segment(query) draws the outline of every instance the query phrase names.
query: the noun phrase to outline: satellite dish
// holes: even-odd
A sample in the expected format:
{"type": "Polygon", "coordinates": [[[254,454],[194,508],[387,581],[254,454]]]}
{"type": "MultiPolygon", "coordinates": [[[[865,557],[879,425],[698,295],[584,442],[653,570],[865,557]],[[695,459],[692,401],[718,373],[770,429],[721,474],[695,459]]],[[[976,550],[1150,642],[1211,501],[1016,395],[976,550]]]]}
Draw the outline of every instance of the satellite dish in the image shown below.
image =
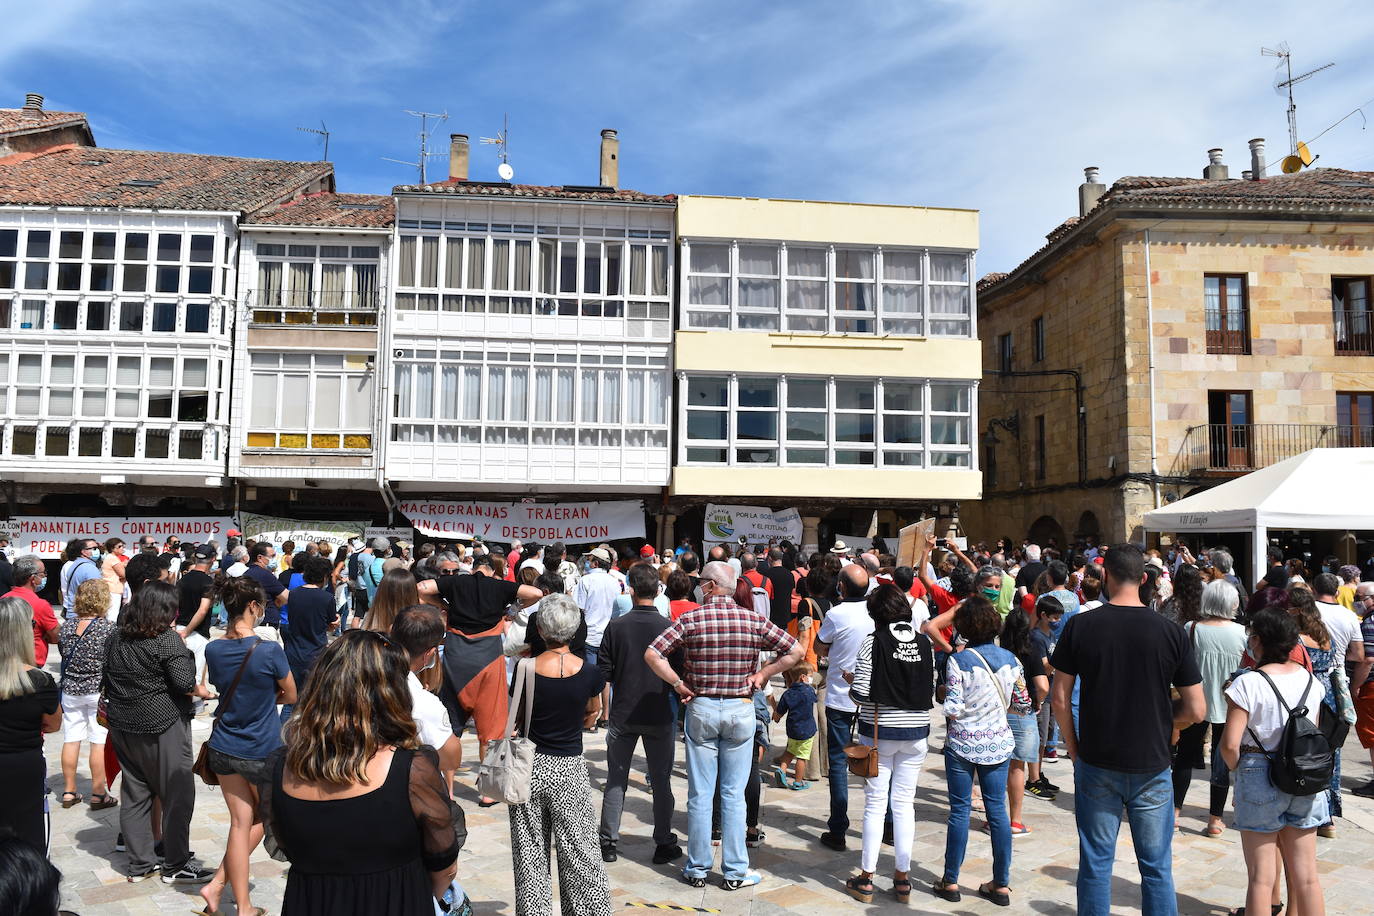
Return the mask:
{"type": "Polygon", "coordinates": [[[498,174],[502,180],[509,181],[514,177],[514,169],[507,162],[502,162],[498,167],[498,174]]]}
{"type": "Polygon", "coordinates": [[[1296,154],[1301,160],[1304,166],[1310,165],[1314,159],[1307,145],[1300,141],[1296,146],[1296,154]]]}
{"type": "Polygon", "coordinates": [[[1304,163],[1301,157],[1297,155],[1288,155],[1282,160],[1281,167],[1282,172],[1286,174],[1291,174],[1299,172],[1303,168],[1304,163]]]}

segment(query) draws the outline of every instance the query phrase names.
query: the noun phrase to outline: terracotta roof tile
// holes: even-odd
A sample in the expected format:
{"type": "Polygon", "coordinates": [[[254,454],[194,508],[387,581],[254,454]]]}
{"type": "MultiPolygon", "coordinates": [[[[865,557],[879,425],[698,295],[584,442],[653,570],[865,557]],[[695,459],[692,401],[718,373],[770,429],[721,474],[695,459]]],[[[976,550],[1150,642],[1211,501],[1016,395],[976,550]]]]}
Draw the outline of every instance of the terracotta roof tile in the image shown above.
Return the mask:
{"type": "Polygon", "coordinates": [[[677,195],[653,195],[629,189],[605,189],[589,186],[553,186],[515,185],[502,182],[458,182],[447,181],[423,185],[398,185],[393,189],[395,193],[427,193],[447,195],[578,200],[605,200],[633,203],[673,203],[677,195]]]}
{"type": "Polygon", "coordinates": [[[0,109],[0,136],[11,133],[37,129],[50,129],[71,124],[85,124],[87,115],[77,112],[40,111],[38,120],[28,117],[29,113],[23,109],[0,109]]]}
{"type": "Polygon", "coordinates": [[[62,149],[19,162],[0,162],[0,203],[17,204],[235,211],[255,211],[321,178],[332,178],[332,164],[319,162],[296,162],[176,153],[94,148],[62,149]]]}
{"type": "Polygon", "coordinates": [[[296,199],[280,206],[261,211],[246,218],[244,225],[323,227],[385,228],[394,224],[395,214],[394,200],[391,196],[323,192],[296,199]]]}

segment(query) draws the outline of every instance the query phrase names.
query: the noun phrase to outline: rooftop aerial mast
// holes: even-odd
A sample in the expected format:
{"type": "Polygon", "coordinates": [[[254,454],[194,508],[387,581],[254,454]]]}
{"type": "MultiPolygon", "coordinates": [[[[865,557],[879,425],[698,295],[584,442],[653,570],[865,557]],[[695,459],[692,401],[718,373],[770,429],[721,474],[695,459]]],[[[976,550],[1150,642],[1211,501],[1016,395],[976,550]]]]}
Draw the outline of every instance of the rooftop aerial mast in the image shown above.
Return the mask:
{"type": "Polygon", "coordinates": [[[1261,48],[1261,55],[1275,57],[1279,59],[1274,80],[1274,89],[1280,96],[1287,95],[1287,115],[1290,143],[1290,155],[1298,155],[1298,139],[1296,119],[1296,108],[1293,92],[1293,85],[1306,80],[1318,73],[1335,66],[1335,62],[1331,62],[1296,76],[1292,75],[1291,52],[1286,42],[1281,42],[1276,48],[1261,48]]]}

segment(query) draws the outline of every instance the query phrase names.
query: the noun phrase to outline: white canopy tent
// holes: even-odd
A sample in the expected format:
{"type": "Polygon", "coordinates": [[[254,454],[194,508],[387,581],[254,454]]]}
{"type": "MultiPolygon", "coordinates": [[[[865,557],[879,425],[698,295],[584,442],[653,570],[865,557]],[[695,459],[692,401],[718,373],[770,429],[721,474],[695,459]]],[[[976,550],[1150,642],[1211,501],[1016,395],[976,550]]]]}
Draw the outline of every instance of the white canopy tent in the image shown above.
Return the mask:
{"type": "Polygon", "coordinates": [[[1266,550],[1269,529],[1296,530],[1357,530],[1374,528],[1374,448],[1316,448],[1144,514],[1143,527],[1149,531],[1250,532],[1253,538],[1254,582],[1266,573],[1266,550]]]}

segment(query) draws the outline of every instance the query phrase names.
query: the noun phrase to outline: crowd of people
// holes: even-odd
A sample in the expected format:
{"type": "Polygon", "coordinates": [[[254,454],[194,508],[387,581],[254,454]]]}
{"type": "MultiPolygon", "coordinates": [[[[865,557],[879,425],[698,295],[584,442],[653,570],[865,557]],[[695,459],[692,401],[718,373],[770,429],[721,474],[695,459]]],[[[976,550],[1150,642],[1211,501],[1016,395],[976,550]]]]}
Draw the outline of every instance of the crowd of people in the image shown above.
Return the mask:
{"type": "MultiPolygon", "coordinates": [[[[1176,913],[1171,850],[1195,770],[1210,771],[1205,836],[1223,836],[1229,796],[1248,871],[1246,913],[1287,905],[1303,916],[1323,913],[1315,837],[1333,837],[1342,805],[1339,750],[1351,726],[1374,761],[1374,588],[1353,565],[1310,570],[1274,549],[1266,576],[1247,590],[1225,549],[1041,546],[928,540],[915,565],[902,565],[883,546],[802,552],[789,542],[693,547],[533,544],[364,542],[257,543],[232,532],[228,544],[73,539],[51,584],[39,557],[4,557],[0,617],[0,834],[0,858],[47,850],[45,733],[63,730],[61,807],[119,808],[115,848],[127,852],[127,880],[198,886],[204,916],[217,916],[228,891],[239,913],[266,913],[253,903],[249,859],[258,845],[290,864],[282,912],[292,914],[469,912],[456,861],[466,838],[461,734],[472,726],[481,760],[514,732],[533,747],[526,797],[508,806],[517,916],[552,914],[554,858],[564,914],[610,914],[606,864],[619,860],[625,797],[640,744],[652,801],[652,863],[678,863],[685,884],[702,888],[716,867],[727,891],[763,883],[749,852],[766,843],[761,785],[800,792],[825,777],[827,820],[814,841],[836,852],[850,849],[850,775],[864,781],[857,867],[842,891],[865,904],[875,900],[884,845],[892,848],[891,897],[909,903],[918,779],[930,753],[944,755],[946,835],[943,869],[928,892],[955,903],[969,890],[998,906],[1012,906],[1014,841],[1033,832],[1026,799],[1056,800],[1046,764],[1070,758],[1079,843],[1078,912],[1109,914],[1120,820],[1129,819],[1146,914],[1176,913]],[[222,861],[207,866],[189,848],[197,778],[221,788],[229,823],[222,861]],[[976,812],[990,838],[991,874],[960,883],[976,812]],[[606,743],[605,775],[595,798],[584,751],[591,736],[606,743]],[[687,775],[684,843],[674,783],[680,741],[687,775]],[[1296,741],[1331,758],[1293,777],[1296,741]],[[197,756],[190,724],[201,713],[213,723],[197,756]],[[78,791],[82,744],[88,744],[89,798],[78,791]],[[50,646],[61,660],[57,678],[47,671],[50,646]],[[931,747],[932,727],[943,723],[943,748],[931,747]]],[[[1374,798],[1374,780],[1352,792],[1374,798]]]]}

